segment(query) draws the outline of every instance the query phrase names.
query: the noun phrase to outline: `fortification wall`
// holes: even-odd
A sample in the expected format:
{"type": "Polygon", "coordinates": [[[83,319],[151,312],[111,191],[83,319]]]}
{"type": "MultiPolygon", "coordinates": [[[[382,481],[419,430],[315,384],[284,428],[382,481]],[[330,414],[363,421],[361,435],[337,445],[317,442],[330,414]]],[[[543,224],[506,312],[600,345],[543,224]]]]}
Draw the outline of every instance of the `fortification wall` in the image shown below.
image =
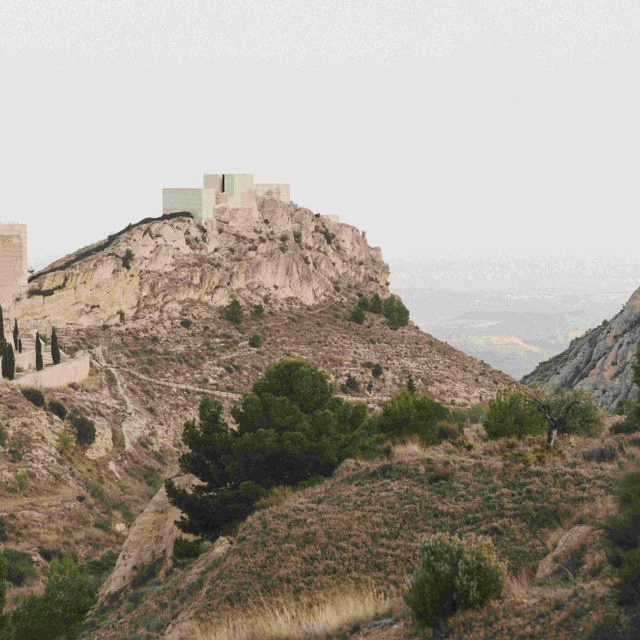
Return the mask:
{"type": "Polygon", "coordinates": [[[89,376],[90,368],[90,355],[86,353],[80,353],[74,358],[53,366],[46,367],[41,371],[32,371],[16,377],[14,383],[20,386],[29,386],[39,388],[52,388],[74,383],[80,382],[89,376]]]}
{"type": "Polygon", "coordinates": [[[256,184],[255,187],[256,195],[261,196],[269,196],[274,197],[287,204],[290,202],[290,184],[262,183],[264,184],[256,184]]]}
{"type": "Polygon", "coordinates": [[[187,211],[192,213],[194,217],[201,218],[202,214],[202,190],[195,188],[163,188],[163,215],[183,211],[187,211]]]}
{"type": "Polygon", "coordinates": [[[27,262],[27,230],[26,225],[18,224],[0,224],[0,303],[7,307],[15,295],[24,292],[27,286],[28,271],[27,262]]]}

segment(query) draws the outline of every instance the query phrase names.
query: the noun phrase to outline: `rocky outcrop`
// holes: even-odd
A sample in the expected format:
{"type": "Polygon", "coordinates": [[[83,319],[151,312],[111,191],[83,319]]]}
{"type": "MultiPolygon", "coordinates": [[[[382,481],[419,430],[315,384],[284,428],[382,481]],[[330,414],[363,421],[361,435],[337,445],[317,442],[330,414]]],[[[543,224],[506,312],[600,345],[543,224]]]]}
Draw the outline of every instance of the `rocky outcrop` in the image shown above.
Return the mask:
{"type": "Polygon", "coordinates": [[[621,311],[612,319],[589,331],[581,337],[573,340],[568,349],[547,361],[540,364],[534,371],[523,378],[522,382],[528,385],[538,385],[554,393],[562,388],[580,388],[592,394],[602,408],[608,411],[614,411],[623,405],[626,400],[638,400],[639,391],[633,382],[633,371],[636,351],[640,342],[640,289],[637,289],[621,311]]]}
{"type": "Polygon", "coordinates": [[[272,198],[260,198],[256,210],[222,210],[204,226],[188,216],[145,220],[99,243],[60,260],[32,278],[28,293],[18,303],[17,314],[30,326],[95,326],[118,323],[166,306],[191,300],[223,305],[236,296],[249,304],[270,300],[274,306],[290,299],[305,304],[312,304],[346,293],[346,289],[386,293],[389,270],[382,258],[380,249],[369,246],[363,233],[351,226],[333,222],[315,215],[308,209],[296,208],[272,198]]]}

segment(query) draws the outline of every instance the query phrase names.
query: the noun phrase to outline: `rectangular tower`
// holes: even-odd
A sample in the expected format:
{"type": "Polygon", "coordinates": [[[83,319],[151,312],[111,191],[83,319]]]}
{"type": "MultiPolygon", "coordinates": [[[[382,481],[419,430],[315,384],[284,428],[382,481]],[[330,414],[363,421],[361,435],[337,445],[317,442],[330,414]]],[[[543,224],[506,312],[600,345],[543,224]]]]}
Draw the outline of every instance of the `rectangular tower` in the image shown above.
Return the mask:
{"type": "Polygon", "coordinates": [[[15,296],[26,291],[28,274],[27,255],[27,229],[25,224],[0,224],[0,303],[7,306],[15,296]]]}

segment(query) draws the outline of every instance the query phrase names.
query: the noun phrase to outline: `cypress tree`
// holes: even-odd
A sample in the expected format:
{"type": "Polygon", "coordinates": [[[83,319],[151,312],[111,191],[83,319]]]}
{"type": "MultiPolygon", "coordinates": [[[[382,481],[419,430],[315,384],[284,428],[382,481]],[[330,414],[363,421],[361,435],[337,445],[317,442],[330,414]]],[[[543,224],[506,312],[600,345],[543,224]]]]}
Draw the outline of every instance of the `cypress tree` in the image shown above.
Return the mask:
{"type": "Polygon", "coordinates": [[[7,353],[6,344],[2,344],[0,349],[1,363],[1,370],[2,378],[8,378],[7,371],[7,353]]]}
{"type": "Polygon", "coordinates": [[[7,344],[5,348],[5,352],[3,358],[3,364],[6,359],[6,377],[12,381],[15,377],[15,371],[16,367],[14,350],[11,344],[7,344]]]}
{"type": "Polygon", "coordinates": [[[2,307],[0,304],[0,337],[4,342],[4,335],[5,337],[4,330],[4,325],[2,307]]]}
{"type": "Polygon", "coordinates": [[[23,349],[22,342],[21,338],[18,338],[18,352],[21,353],[22,353],[23,349]]]}
{"type": "Polygon", "coordinates": [[[57,334],[54,326],[51,333],[51,352],[53,364],[59,364],[61,360],[59,348],[57,334]]]}
{"type": "Polygon", "coordinates": [[[40,372],[43,368],[42,347],[40,336],[38,332],[36,334],[36,341],[35,345],[36,349],[36,370],[40,372]]]}
{"type": "Polygon", "coordinates": [[[18,350],[19,346],[19,330],[17,321],[17,317],[14,321],[13,336],[13,340],[15,349],[18,350]]]}

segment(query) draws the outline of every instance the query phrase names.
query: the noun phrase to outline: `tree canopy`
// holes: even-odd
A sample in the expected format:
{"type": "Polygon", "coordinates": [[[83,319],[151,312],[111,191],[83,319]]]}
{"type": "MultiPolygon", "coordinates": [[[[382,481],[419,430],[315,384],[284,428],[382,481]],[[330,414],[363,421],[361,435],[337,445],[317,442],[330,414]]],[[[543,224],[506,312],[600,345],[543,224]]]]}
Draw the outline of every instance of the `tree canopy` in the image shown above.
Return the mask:
{"type": "Polygon", "coordinates": [[[221,404],[207,397],[201,401],[198,421],[185,422],[182,439],[188,450],[180,459],[181,470],[196,476],[200,482],[190,491],[178,487],[170,479],[165,485],[171,502],[184,512],[178,526],[182,531],[214,539],[237,521],[252,512],[257,500],[275,485],[293,485],[316,476],[328,476],[342,460],[357,453],[364,447],[370,436],[366,407],[361,404],[349,404],[334,395],[335,390],[327,375],[301,360],[288,359],[273,363],[231,412],[238,428],[234,431],[224,422],[221,404]]]}

